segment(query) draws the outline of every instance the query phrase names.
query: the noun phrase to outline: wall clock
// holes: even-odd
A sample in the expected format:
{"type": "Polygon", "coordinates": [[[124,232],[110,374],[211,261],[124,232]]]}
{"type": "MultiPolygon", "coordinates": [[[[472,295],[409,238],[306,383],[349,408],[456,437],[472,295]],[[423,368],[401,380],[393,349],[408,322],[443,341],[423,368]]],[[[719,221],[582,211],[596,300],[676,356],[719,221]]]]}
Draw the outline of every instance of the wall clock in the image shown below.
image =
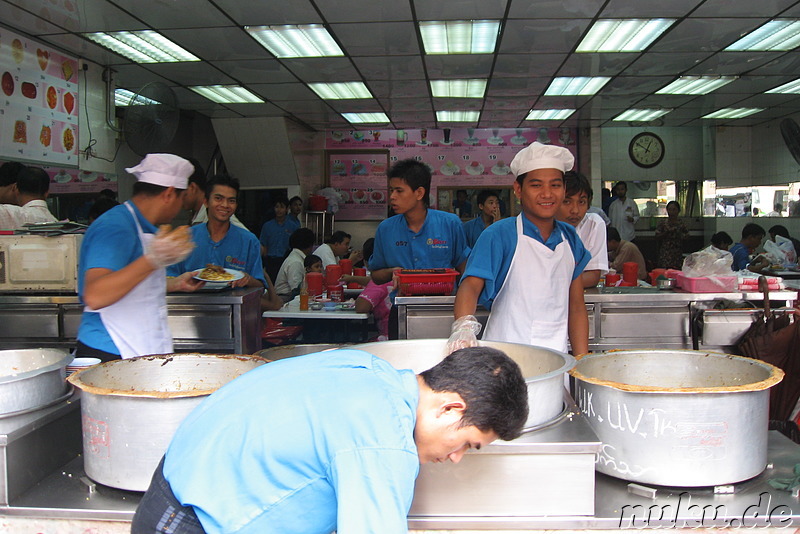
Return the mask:
{"type": "Polygon", "coordinates": [[[653,133],[649,132],[643,132],[634,136],[629,145],[628,150],[631,160],[637,165],[644,168],[652,168],[659,164],[663,159],[665,151],[664,143],[660,137],[653,133]]]}

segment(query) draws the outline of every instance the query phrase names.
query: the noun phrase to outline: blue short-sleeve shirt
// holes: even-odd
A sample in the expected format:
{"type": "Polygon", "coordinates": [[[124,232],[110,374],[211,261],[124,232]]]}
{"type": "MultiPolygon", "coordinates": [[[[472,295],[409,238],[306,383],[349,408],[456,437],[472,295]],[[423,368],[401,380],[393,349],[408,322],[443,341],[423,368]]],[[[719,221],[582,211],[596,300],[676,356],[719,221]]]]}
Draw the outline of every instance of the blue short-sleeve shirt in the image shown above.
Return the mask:
{"type": "Polygon", "coordinates": [[[245,272],[267,285],[264,275],[260,253],[260,247],[258,239],[250,232],[231,224],[225,236],[219,242],[214,242],[211,237],[206,223],[193,226],[191,230],[193,240],[196,246],[190,255],[184,260],[167,268],[167,276],[177,276],[185,272],[193,271],[204,268],[209,263],[227,268],[245,272]]]}
{"type": "MultiPolygon", "coordinates": [[[[84,236],[81,247],[78,274],[78,294],[82,301],[86,271],[93,268],[101,268],[118,271],[143,255],[143,250],[135,222],[125,205],[119,205],[100,216],[89,228],[84,236]]],[[[99,313],[83,311],[77,339],[89,347],[113,354],[120,354],[101,320],[99,313]]],[[[144,217],[133,202],[129,202],[144,233],[155,233],[158,229],[144,217]]]]}
{"type": "Polygon", "coordinates": [[[163,472],[175,495],[184,506],[193,506],[206,532],[229,532],[261,534],[324,533],[405,533],[419,462],[414,435],[419,388],[413,371],[395,369],[387,362],[360,350],[338,350],[275,361],[255,369],[228,383],[202,402],[181,424],[167,449],[163,472]]]}
{"type": "Polygon", "coordinates": [[[729,250],[733,257],[732,269],[735,271],[746,269],[750,263],[749,252],[748,248],[740,242],[733,245],[729,250]]]}
{"type": "Polygon", "coordinates": [[[453,214],[428,208],[425,221],[419,232],[415,233],[410,230],[403,215],[396,215],[381,222],[377,229],[375,237],[374,252],[368,263],[371,270],[398,267],[409,269],[455,268],[465,261],[470,252],[460,219],[453,214]]]}
{"type": "Polygon", "coordinates": [[[463,226],[468,246],[473,249],[479,237],[485,229],[486,227],[482,217],[480,216],[464,223],[463,226]]]}
{"type": "MultiPolygon", "coordinates": [[[[496,222],[485,229],[479,238],[470,256],[462,279],[473,276],[484,280],[484,287],[479,298],[479,303],[490,310],[494,299],[502,287],[509,270],[517,244],[516,217],[511,217],[496,222]]],[[[574,228],[566,223],[555,221],[555,226],[548,239],[544,240],[538,228],[523,215],[523,234],[537,240],[552,250],[559,244],[566,239],[572,251],[575,262],[572,279],[576,279],[580,275],[591,258],[591,254],[587,251],[574,228]]]]}
{"type": "Polygon", "coordinates": [[[295,216],[286,216],[282,224],[275,219],[270,220],[264,223],[261,230],[259,242],[267,248],[267,256],[283,258],[289,251],[289,239],[292,233],[300,227],[300,223],[295,216]]]}

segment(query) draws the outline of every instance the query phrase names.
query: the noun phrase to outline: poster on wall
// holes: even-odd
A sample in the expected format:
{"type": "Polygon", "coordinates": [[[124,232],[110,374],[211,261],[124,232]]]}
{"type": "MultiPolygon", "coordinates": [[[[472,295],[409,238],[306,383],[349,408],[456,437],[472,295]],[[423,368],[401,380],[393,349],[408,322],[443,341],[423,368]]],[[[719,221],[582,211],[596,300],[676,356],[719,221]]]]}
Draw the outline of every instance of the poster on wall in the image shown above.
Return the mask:
{"type": "Polygon", "coordinates": [[[388,155],[385,151],[371,152],[345,151],[347,152],[329,152],[327,161],[328,167],[329,185],[336,190],[339,200],[339,209],[336,213],[336,218],[342,220],[381,220],[386,218],[387,210],[387,193],[388,189],[386,176],[388,155]]]}
{"type": "Polygon", "coordinates": [[[0,112],[0,157],[43,164],[55,164],[74,167],[78,167],[78,99],[79,89],[77,60],[62,54],[46,46],[0,27],[0,70],[2,78],[2,88],[0,112]]]}
{"type": "Polygon", "coordinates": [[[404,159],[414,159],[427,165],[431,172],[432,178],[430,195],[432,207],[437,207],[438,187],[497,187],[510,186],[514,181],[509,164],[517,152],[534,141],[565,147],[577,158],[576,130],[571,128],[505,129],[444,128],[446,129],[392,130],[335,130],[327,132],[326,147],[330,149],[351,148],[377,149],[381,148],[389,150],[389,165],[404,159]]]}

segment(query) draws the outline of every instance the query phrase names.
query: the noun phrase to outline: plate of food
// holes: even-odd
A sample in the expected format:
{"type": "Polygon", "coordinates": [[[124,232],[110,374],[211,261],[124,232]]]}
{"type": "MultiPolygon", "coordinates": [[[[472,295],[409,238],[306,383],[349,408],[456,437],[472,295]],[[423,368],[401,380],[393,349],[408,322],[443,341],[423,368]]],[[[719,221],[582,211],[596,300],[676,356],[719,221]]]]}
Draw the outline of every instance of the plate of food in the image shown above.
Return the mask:
{"type": "Polygon", "coordinates": [[[455,164],[451,161],[447,161],[447,162],[439,168],[442,174],[450,176],[458,174],[460,170],[459,166],[455,164]]]}
{"type": "Polygon", "coordinates": [[[509,174],[511,172],[509,167],[502,161],[503,160],[499,161],[492,167],[491,172],[495,175],[501,176],[509,174]]]}
{"type": "Polygon", "coordinates": [[[198,272],[194,277],[195,279],[207,282],[207,284],[220,285],[226,285],[232,282],[240,279],[246,276],[244,272],[211,264],[207,264],[205,268],[198,272]]]}
{"type": "Polygon", "coordinates": [[[483,165],[476,161],[472,161],[470,164],[465,167],[466,172],[471,175],[481,175],[484,171],[483,165]]]}
{"type": "Polygon", "coordinates": [[[370,202],[373,203],[380,203],[384,201],[385,197],[385,193],[382,191],[371,191],[368,197],[370,202]]]}

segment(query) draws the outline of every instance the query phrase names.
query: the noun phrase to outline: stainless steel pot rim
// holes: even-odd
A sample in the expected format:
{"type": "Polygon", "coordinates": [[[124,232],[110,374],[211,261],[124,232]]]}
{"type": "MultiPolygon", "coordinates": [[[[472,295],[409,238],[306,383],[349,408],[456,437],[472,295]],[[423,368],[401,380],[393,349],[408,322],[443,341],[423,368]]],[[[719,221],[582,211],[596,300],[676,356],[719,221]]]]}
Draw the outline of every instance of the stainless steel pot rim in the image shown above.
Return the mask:
{"type": "Polygon", "coordinates": [[[638,349],[636,350],[614,350],[598,353],[589,354],[582,357],[581,361],[606,357],[613,355],[639,354],[645,352],[652,354],[670,354],[681,353],[702,354],[710,357],[730,359],[744,361],[761,367],[769,371],[769,377],[758,382],[734,386],[702,387],[684,387],[680,388],[670,387],[648,386],[635,385],[600,379],[586,376],[579,371],[579,365],[569,371],[574,378],[581,381],[627,392],[648,394],[652,393],[661,394],[691,394],[702,393],[719,394],[735,392],[741,392],[760,391],[768,389],[779,383],[784,378],[784,372],[779,368],[763,361],[742,356],[710,351],[676,350],[668,349],[638,349]]]}
{"type": "Polygon", "coordinates": [[[230,354],[190,353],[179,353],[175,354],[150,355],[133,358],[113,360],[80,370],[67,377],[68,382],[85,392],[98,395],[125,397],[162,399],[169,398],[189,398],[209,395],[219,388],[196,389],[180,391],[136,390],[124,390],[94,386],[83,382],[80,376],[88,372],[97,372],[97,368],[124,365],[136,365],[136,361],[142,360],[151,361],[163,360],[162,366],[167,364],[177,358],[182,359],[186,358],[233,359],[244,361],[258,361],[269,362],[270,360],[254,355],[230,354]]]}
{"type": "Polygon", "coordinates": [[[13,412],[9,412],[0,414],[0,420],[33,412],[53,406],[67,400],[74,395],[75,389],[71,384],[67,384],[67,392],[61,396],[43,404],[20,410],[13,412]]]}
{"type": "Polygon", "coordinates": [[[64,357],[56,362],[33,370],[11,375],[7,375],[0,377],[0,384],[9,383],[30,378],[36,376],[56,370],[60,368],[65,368],[74,358],[70,354],[58,349],[20,349],[23,350],[51,350],[64,353],[64,357]]]}

